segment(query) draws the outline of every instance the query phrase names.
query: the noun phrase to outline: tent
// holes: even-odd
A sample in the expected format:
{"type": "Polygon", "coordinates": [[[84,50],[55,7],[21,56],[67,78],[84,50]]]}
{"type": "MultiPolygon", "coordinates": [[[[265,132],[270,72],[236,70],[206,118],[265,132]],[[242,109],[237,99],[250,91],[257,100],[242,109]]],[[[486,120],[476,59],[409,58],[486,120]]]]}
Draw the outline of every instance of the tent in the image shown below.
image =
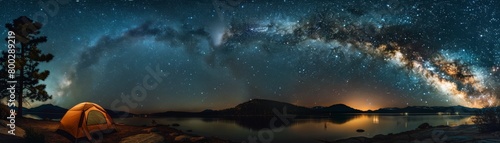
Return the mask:
{"type": "Polygon", "coordinates": [[[76,105],[68,110],[60,121],[60,125],[58,129],[59,131],[63,131],[67,133],[76,139],[80,138],[85,137],[90,140],[92,140],[91,133],[101,132],[105,133],[115,131],[115,128],[112,119],[102,107],[94,103],[88,102],[83,102],[76,105]]]}

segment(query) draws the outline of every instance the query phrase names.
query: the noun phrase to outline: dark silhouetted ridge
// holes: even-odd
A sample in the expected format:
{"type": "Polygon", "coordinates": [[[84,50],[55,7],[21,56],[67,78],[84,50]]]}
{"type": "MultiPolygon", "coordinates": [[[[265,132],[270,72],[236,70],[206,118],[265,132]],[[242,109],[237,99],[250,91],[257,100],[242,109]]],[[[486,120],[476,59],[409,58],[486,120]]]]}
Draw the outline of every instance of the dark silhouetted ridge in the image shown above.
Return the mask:
{"type": "Polygon", "coordinates": [[[26,113],[66,113],[66,112],[68,109],[57,106],[50,104],[43,104],[45,105],[40,105],[40,106],[29,109],[24,109],[26,113]]]}
{"type": "Polygon", "coordinates": [[[221,110],[221,114],[229,115],[242,116],[273,116],[276,114],[272,111],[274,110],[279,111],[279,114],[283,112],[284,108],[286,108],[286,112],[289,114],[295,114],[304,115],[311,114],[312,110],[308,108],[291,104],[289,103],[275,101],[262,99],[252,99],[252,100],[242,103],[232,108],[221,110]]]}
{"type": "Polygon", "coordinates": [[[323,113],[360,113],[363,111],[356,109],[355,109],[351,107],[344,104],[337,104],[326,107],[315,109],[323,113]]]}

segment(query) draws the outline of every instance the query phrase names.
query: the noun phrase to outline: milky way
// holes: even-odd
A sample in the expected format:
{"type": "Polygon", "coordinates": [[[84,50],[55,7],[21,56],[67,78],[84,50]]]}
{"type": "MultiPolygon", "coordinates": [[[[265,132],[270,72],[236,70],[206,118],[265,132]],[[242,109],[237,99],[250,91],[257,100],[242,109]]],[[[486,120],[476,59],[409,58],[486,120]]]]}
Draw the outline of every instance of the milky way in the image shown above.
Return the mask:
{"type": "Polygon", "coordinates": [[[495,85],[487,81],[488,76],[479,72],[477,68],[466,64],[462,61],[449,56],[447,52],[437,52],[431,55],[426,55],[425,50],[425,42],[419,32],[426,32],[419,29],[414,30],[411,24],[400,22],[394,25],[384,23],[380,24],[370,21],[364,21],[360,18],[352,15],[361,14],[363,13],[354,13],[348,10],[348,13],[337,13],[330,11],[322,11],[315,13],[301,22],[294,22],[279,20],[267,20],[257,23],[241,23],[235,27],[235,25],[230,25],[231,31],[225,34],[233,38],[234,33],[238,36],[245,36],[250,33],[262,33],[279,35],[283,37],[290,37],[287,39],[281,39],[275,42],[290,42],[298,44],[303,42],[312,40],[327,44],[332,44],[326,47],[334,49],[336,48],[345,49],[348,51],[358,51],[385,60],[389,64],[394,64],[406,70],[425,80],[429,85],[434,87],[443,94],[457,98],[458,102],[468,106],[477,107],[491,106],[497,103],[497,96],[495,92],[495,87],[487,87],[495,85]],[[350,15],[352,16],[343,16],[342,14],[350,15]]]}
{"type": "MultiPolygon", "coordinates": [[[[145,67],[157,65],[170,74],[158,88],[148,92],[148,96],[135,111],[153,112],[167,109],[197,111],[209,108],[216,109],[226,108],[253,98],[262,98],[288,102],[306,106],[326,106],[337,103],[344,103],[363,110],[391,106],[407,106],[416,105],[441,106],[460,105],[472,107],[480,107],[498,104],[500,76],[500,21],[497,1],[442,2],[399,1],[394,0],[370,1],[279,1],[274,2],[258,1],[221,1],[217,5],[210,1],[170,2],[145,1],[141,2],[109,2],[101,3],[83,2],[60,5],[59,13],[49,18],[42,31],[49,39],[45,50],[55,55],[53,62],[42,66],[52,71],[47,82],[49,91],[55,98],[49,102],[63,106],[69,106],[82,101],[93,101],[107,107],[121,96],[130,94],[130,89],[139,84],[146,73],[145,67]]],[[[16,1],[8,4],[17,5],[26,5],[27,8],[13,7],[4,10],[3,23],[22,15],[32,16],[40,7],[35,3],[16,1]]]]}

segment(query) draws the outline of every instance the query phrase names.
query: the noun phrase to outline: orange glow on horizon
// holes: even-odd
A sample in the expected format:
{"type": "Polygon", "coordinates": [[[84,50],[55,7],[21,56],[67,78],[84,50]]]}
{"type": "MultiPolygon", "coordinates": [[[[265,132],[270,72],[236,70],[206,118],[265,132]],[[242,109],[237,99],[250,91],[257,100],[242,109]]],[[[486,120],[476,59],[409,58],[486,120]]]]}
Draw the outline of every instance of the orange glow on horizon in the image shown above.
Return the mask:
{"type": "MultiPolygon", "coordinates": [[[[372,110],[376,110],[382,108],[384,107],[382,107],[371,105],[358,105],[347,103],[346,104],[346,105],[352,107],[352,108],[364,111],[372,110]]],[[[357,103],[360,104],[365,104],[363,103],[357,103]]]]}
{"type": "Polygon", "coordinates": [[[347,98],[344,99],[339,102],[342,103],[352,108],[364,111],[371,110],[375,110],[386,107],[386,101],[379,96],[378,97],[376,92],[362,91],[354,91],[352,92],[347,94],[347,98]]]}

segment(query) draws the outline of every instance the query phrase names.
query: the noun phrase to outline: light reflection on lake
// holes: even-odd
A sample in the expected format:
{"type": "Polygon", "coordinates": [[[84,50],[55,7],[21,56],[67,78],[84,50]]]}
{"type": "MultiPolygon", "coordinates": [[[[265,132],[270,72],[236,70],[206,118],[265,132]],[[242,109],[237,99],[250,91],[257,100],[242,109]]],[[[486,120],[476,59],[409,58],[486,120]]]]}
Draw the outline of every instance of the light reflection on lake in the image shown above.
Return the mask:
{"type": "MultiPolygon", "coordinates": [[[[465,124],[473,124],[471,120],[472,115],[412,115],[408,116],[375,114],[358,114],[354,115],[341,115],[331,118],[309,119],[296,119],[282,130],[272,133],[273,142],[320,142],[316,140],[324,140],[331,141],[350,137],[361,136],[372,137],[378,134],[382,134],[397,133],[414,129],[423,123],[428,123],[433,126],[442,125],[446,125],[453,126],[465,124]],[[362,129],[366,132],[360,133],[356,132],[357,129],[362,129]]],[[[199,118],[123,118],[119,119],[114,119],[116,123],[141,126],[146,125],[151,125],[152,119],[159,124],[166,125],[176,123],[181,125],[175,128],[185,131],[188,130],[193,130],[193,133],[206,136],[216,136],[221,138],[239,142],[244,141],[248,141],[248,136],[255,137],[259,136],[259,131],[268,129],[271,119],[265,119],[250,118],[234,119],[199,118]]],[[[270,137],[266,134],[264,136],[266,139],[270,137]]]]}

